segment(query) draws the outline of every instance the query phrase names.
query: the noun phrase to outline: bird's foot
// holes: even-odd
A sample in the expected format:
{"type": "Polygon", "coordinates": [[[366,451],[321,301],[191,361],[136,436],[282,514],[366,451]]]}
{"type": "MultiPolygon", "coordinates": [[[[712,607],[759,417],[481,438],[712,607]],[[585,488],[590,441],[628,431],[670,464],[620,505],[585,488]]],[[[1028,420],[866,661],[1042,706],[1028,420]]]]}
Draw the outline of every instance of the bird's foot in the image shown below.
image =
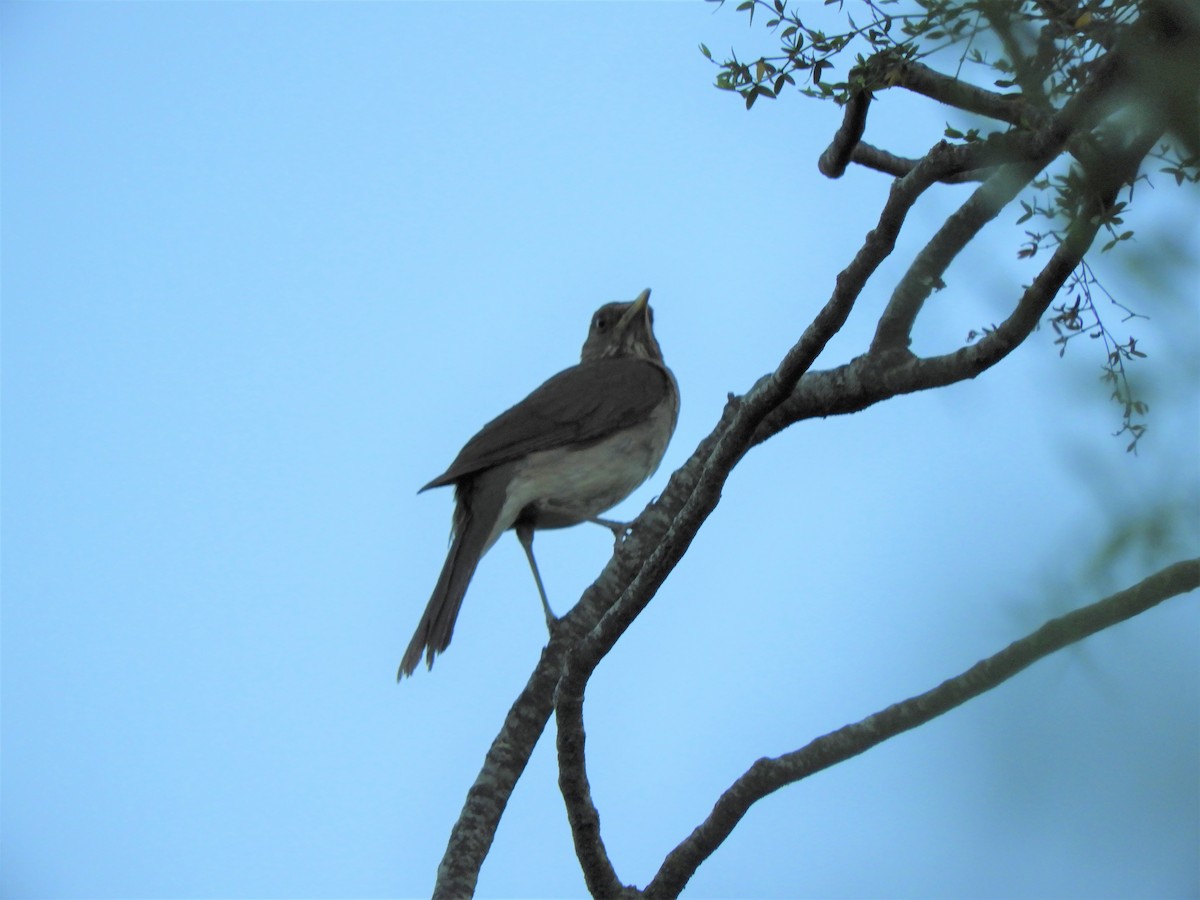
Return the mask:
{"type": "Polygon", "coordinates": [[[619,549],[624,540],[628,537],[631,532],[631,523],[616,521],[597,517],[588,520],[607,528],[613,533],[614,539],[614,550],[619,549]]]}

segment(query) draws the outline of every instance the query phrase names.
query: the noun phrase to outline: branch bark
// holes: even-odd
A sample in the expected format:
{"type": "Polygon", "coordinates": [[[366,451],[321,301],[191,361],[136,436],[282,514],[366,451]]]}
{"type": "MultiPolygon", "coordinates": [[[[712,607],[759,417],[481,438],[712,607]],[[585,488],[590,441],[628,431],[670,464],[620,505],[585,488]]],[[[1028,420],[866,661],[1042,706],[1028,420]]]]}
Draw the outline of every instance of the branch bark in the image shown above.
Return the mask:
{"type": "Polygon", "coordinates": [[[1200,588],[1200,558],[1175,563],[1123,591],[1044,624],[1040,628],[929,691],[893,705],[862,720],[814,740],[802,748],[779,757],[758,759],[718,800],[709,816],[670,853],[644,892],[647,897],[677,897],[697,869],[729,835],[754,802],[777,790],[861,753],[894,736],[925,723],[1006,681],[1038,660],[1066,646],[1141,613],[1170,598],[1200,588]]]}
{"type": "Polygon", "coordinates": [[[886,77],[889,82],[913,92],[953,107],[1015,126],[1029,126],[1035,124],[1044,114],[1028,105],[1022,93],[1002,94],[987,90],[939,72],[917,61],[906,61],[887,68],[886,77]]]}
{"type": "Polygon", "coordinates": [[[608,855],[601,836],[599,815],[591,796],[586,770],[582,694],[569,697],[560,697],[556,705],[556,717],[560,791],[564,799],[574,844],[589,893],[594,897],[614,898],[625,894],[627,890],[620,880],[608,855]]]}

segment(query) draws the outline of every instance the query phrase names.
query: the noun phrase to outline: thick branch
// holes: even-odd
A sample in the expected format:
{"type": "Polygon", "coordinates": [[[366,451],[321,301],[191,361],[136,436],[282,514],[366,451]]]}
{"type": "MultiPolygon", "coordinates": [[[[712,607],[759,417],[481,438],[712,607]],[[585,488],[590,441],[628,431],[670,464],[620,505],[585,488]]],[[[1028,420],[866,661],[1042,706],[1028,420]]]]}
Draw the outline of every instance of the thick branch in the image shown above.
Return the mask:
{"type": "MultiPolygon", "coordinates": [[[[829,145],[818,160],[818,171],[830,178],[840,178],[851,161],[901,177],[908,174],[920,161],[902,158],[861,142],[873,94],[864,89],[853,92],[846,104],[842,122],[829,145]]],[[[938,179],[946,183],[983,180],[976,170],[995,167],[1004,162],[1011,162],[1028,153],[1023,141],[1013,141],[1017,134],[994,134],[986,141],[965,146],[959,166],[938,179]]],[[[947,77],[915,62],[902,64],[887,76],[898,78],[901,85],[907,76],[915,85],[930,90],[934,89],[969,96],[975,104],[1001,108],[1007,113],[1016,108],[1016,104],[1004,97],[947,77]]]]}
{"type": "Polygon", "coordinates": [[[905,61],[887,69],[886,76],[891,83],[950,106],[1016,126],[1030,126],[1042,115],[1030,108],[1020,94],[999,94],[943,74],[921,63],[914,61],[905,61]]]}
{"type": "Polygon", "coordinates": [[[601,836],[599,815],[592,800],[585,765],[585,739],[582,696],[563,699],[561,695],[556,705],[557,742],[560,791],[564,799],[577,857],[580,862],[589,893],[594,897],[614,898],[619,896],[627,890],[621,883],[608,855],[601,836]]]}
{"type": "MultiPolygon", "coordinates": [[[[867,143],[859,141],[850,152],[848,160],[868,168],[898,177],[903,177],[914,169],[920,160],[898,156],[867,143]]],[[[950,184],[982,181],[993,173],[988,169],[980,169],[969,168],[960,172],[949,174],[941,179],[942,183],[950,184]]],[[[821,169],[824,174],[831,174],[821,169]]]]}
{"type": "Polygon", "coordinates": [[[818,170],[829,178],[839,178],[844,172],[863,136],[872,95],[870,91],[859,90],[852,93],[846,105],[842,123],[829,146],[822,154],[818,161],[818,170]]]}
{"type": "Polygon", "coordinates": [[[645,891],[648,897],[674,897],[680,893],[700,864],[714,852],[755,802],[778,789],[859,754],[896,735],[916,727],[1001,684],[1040,659],[1068,645],[1143,612],[1169,598],[1200,588],[1200,558],[1171,565],[1128,589],[1049,622],[1031,634],[927,692],[891,706],[867,718],[819,738],[801,749],[777,758],[761,758],[719,798],[708,818],[671,852],[645,891]]]}
{"type": "Polygon", "coordinates": [[[473,895],[480,868],[494,838],[498,824],[513,790],[551,713],[553,692],[573,625],[565,616],[543,653],[526,686],[510,709],[503,726],[488,751],[480,774],[468,792],[462,812],[451,833],[446,850],[438,870],[433,897],[455,900],[473,895]]]}

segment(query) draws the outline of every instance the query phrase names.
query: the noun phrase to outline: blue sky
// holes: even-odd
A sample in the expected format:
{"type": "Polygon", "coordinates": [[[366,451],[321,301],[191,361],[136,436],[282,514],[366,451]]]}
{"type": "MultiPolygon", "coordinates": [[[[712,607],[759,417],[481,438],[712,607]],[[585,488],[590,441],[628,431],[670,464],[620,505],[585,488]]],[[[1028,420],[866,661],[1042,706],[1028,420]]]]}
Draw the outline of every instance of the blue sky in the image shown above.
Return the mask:
{"type": "MultiPolygon", "coordinates": [[[[715,422],[728,391],[745,391],[798,337],[876,217],[889,180],[857,169],[835,182],[817,175],[816,160],[839,121],[836,109],[792,96],[753,109],[716,90],[697,43],[747,56],[771,44],[737,14],[698,3],[218,4],[4,3],[2,15],[3,441],[3,748],[0,889],[5,897],[404,897],[428,894],[446,838],[486,749],[546,639],[538,601],[517,541],[505,536],[479,567],[448,654],[398,687],[393,672],[443,562],[451,510],[450,491],[415,494],[483,423],[577,357],[593,309],[652,286],[658,336],[682,389],[681,421],[660,473],[615,512],[632,518],[715,422]]],[[[1128,324],[1151,357],[1136,369],[1153,415],[1139,456],[1125,455],[1093,346],[1073,346],[1060,361],[1047,330],[976,382],[793,428],[747,456],[684,562],[598,673],[588,693],[589,774],[619,876],[641,884],[753,759],[786,751],[953,675],[1054,615],[1196,551],[1199,441],[1196,202],[1164,177],[1140,189],[1125,259],[1096,261],[1107,286],[1150,320],[1128,324]],[[1092,562],[1116,523],[1158,503],[1181,512],[1155,550],[1092,562]]],[[[690,884],[691,896],[1184,896],[1200,892],[1200,614],[1186,597],[1047,660],[964,708],[761,803],[690,884]]],[[[583,891],[545,737],[513,798],[479,882],[480,896],[575,896],[583,891]]],[[[954,266],[913,335],[918,352],[944,351],[999,317],[1034,268],[1018,262],[1014,211],[954,266]]],[[[918,206],[897,249],[817,366],[833,366],[863,351],[894,275],[967,189],[955,188],[918,206]]],[[[564,611],[607,561],[610,536],[587,526],[538,537],[539,562],[554,606],[564,611]]],[[[868,138],[899,153],[920,154],[961,116],[890,94],[873,108],[868,138]]]]}

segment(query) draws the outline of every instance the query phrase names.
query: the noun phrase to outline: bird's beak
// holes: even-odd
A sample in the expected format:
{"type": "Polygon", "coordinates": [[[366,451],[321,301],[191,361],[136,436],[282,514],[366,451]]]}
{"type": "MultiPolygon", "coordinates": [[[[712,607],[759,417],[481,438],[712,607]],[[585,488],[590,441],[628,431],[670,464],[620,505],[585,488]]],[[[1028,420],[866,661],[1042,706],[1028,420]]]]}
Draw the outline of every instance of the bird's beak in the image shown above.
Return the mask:
{"type": "Polygon", "coordinates": [[[646,309],[651,292],[651,289],[648,288],[643,290],[633,302],[629,309],[624,313],[618,323],[617,328],[622,330],[626,327],[639,315],[646,309]]]}

